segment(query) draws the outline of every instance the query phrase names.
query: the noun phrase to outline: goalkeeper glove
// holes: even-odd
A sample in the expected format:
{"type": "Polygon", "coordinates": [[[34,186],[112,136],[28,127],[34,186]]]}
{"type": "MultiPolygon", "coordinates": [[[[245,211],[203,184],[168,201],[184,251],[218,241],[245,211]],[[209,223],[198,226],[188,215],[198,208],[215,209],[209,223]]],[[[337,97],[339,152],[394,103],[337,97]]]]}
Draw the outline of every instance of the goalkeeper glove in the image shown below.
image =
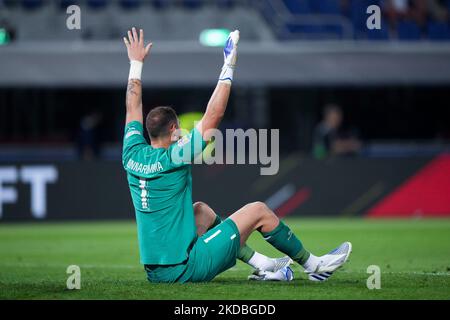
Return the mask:
{"type": "Polygon", "coordinates": [[[275,272],[265,271],[259,270],[255,270],[252,275],[251,274],[248,278],[249,280],[266,281],[291,281],[294,279],[293,272],[291,268],[287,266],[275,272]]]}
{"type": "Polygon", "coordinates": [[[224,64],[222,68],[222,71],[219,78],[219,82],[224,83],[231,84],[233,80],[233,75],[236,63],[237,57],[237,45],[239,41],[239,30],[234,30],[236,31],[231,32],[229,36],[225,45],[224,52],[224,64]]]}

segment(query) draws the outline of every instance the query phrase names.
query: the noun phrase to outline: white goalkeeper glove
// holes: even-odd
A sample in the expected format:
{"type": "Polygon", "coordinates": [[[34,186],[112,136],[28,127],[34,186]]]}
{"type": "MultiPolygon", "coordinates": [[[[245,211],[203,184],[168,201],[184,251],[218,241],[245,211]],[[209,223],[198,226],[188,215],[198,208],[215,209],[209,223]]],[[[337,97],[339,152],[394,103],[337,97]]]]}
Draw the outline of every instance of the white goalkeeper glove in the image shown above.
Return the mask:
{"type": "Polygon", "coordinates": [[[258,270],[258,269],[253,272],[253,274],[248,277],[249,280],[266,281],[292,281],[294,278],[292,269],[289,267],[283,267],[283,268],[275,272],[266,271],[258,270]]]}
{"type": "Polygon", "coordinates": [[[231,84],[233,80],[233,75],[237,59],[237,47],[239,40],[239,30],[234,30],[236,31],[231,32],[228,38],[224,48],[224,64],[222,68],[222,71],[219,78],[219,82],[231,84]]]}

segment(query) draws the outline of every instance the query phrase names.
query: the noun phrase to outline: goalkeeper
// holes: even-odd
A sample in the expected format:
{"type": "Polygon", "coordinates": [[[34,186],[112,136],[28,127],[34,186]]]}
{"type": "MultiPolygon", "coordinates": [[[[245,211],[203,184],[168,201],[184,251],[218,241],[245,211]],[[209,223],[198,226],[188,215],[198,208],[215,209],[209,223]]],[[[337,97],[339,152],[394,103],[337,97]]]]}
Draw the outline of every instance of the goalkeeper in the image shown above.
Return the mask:
{"type": "Polygon", "coordinates": [[[260,202],[248,204],[223,221],[204,203],[192,203],[192,180],[190,164],[195,157],[203,151],[210,139],[210,129],[217,128],[225,112],[231,88],[236,61],[239,30],[230,34],[224,50],[224,64],[217,84],[201,120],[189,134],[179,139],[179,121],[173,108],[163,106],[152,109],[145,118],[145,125],[151,141],[150,146],[144,138],[141,77],[144,60],[151,50],[152,44],[144,45],[144,32],[140,29],[140,35],[134,27],[124,39],[131,65],[126,98],[126,121],[124,137],[122,160],[125,169],[135,211],[141,262],[145,268],[148,280],[152,282],[191,282],[210,281],[217,275],[235,265],[236,259],[240,259],[257,269],[251,278],[259,280],[282,279],[277,276],[294,260],[301,264],[312,281],[314,276],[324,280],[347,260],[352,246],[347,242],[328,254],[320,257],[310,254],[286,225],[266,206],[260,202]],[[247,238],[255,230],[259,231],[269,243],[290,257],[272,259],[256,252],[246,245],[247,238]]]}

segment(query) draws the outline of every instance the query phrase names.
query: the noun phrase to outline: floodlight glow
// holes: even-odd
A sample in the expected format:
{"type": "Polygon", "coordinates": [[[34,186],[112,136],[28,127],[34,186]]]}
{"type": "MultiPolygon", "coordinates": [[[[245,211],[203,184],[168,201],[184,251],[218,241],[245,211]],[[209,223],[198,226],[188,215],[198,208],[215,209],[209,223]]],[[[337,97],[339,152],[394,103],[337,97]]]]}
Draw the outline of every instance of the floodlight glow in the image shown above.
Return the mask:
{"type": "Polygon", "coordinates": [[[8,43],[9,41],[9,37],[7,32],[6,29],[2,28],[0,28],[0,45],[3,45],[8,43]]]}
{"type": "Polygon", "coordinates": [[[200,33],[199,40],[200,43],[205,46],[209,46],[213,47],[224,46],[227,40],[230,30],[226,29],[205,29],[200,33]]]}

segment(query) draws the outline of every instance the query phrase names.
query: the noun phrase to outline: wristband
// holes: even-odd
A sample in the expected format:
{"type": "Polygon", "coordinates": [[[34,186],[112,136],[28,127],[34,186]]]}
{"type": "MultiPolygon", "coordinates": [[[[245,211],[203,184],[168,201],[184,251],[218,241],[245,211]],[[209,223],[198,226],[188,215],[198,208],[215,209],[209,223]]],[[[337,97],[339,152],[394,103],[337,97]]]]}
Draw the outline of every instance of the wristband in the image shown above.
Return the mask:
{"type": "Polygon", "coordinates": [[[234,66],[229,65],[225,64],[222,69],[221,73],[219,77],[219,81],[220,83],[224,83],[231,84],[233,80],[234,68],[234,66]]]}
{"type": "Polygon", "coordinates": [[[134,79],[141,80],[142,71],[143,67],[143,62],[135,60],[131,60],[130,63],[130,69],[129,76],[129,80],[134,79]]]}

